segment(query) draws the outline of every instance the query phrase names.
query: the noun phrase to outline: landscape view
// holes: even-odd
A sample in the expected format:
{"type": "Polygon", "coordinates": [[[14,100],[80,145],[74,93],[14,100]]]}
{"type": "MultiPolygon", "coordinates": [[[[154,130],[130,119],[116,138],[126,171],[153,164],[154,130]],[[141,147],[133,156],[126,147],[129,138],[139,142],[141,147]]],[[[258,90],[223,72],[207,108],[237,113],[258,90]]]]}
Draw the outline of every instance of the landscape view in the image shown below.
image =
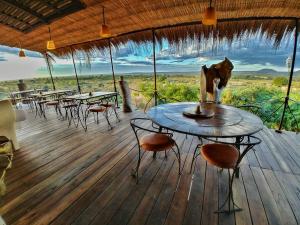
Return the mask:
{"type": "MultiPolygon", "coordinates": [[[[234,65],[233,75],[222,95],[222,103],[237,106],[259,115],[267,126],[274,129],[278,128],[282,113],[284,99],[286,95],[289,77],[287,60],[291,55],[292,50],[291,39],[287,39],[275,49],[271,41],[260,38],[256,36],[228,44],[220,44],[217,50],[212,50],[213,46],[206,46],[201,50],[196,46],[192,44],[178,51],[175,47],[168,43],[164,43],[156,48],[156,60],[158,75],[157,86],[158,84],[159,103],[183,101],[199,101],[200,69],[203,64],[209,65],[222,61],[226,55],[234,65]]],[[[151,106],[155,103],[152,98],[154,89],[152,47],[151,43],[135,46],[129,43],[112,50],[117,82],[122,74],[128,82],[131,89],[132,101],[136,108],[142,110],[147,106],[151,106]]],[[[44,60],[40,53],[26,51],[27,57],[23,59],[18,59],[18,49],[0,46],[0,64],[3,74],[0,78],[0,98],[9,97],[9,93],[18,89],[16,84],[22,79],[29,90],[42,88],[46,90],[52,89],[52,83],[44,60]]],[[[108,52],[104,52],[91,57],[87,63],[84,57],[76,56],[75,61],[82,92],[113,90],[113,84],[111,72],[111,66],[108,52]]],[[[292,131],[300,131],[296,121],[300,121],[300,73],[298,56],[296,63],[290,98],[290,108],[292,113],[288,110],[285,117],[283,128],[292,131]]],[[[72,60],[68,58],[54,58],[52,72],[56,89],[71,89],[76,91],[77,87],[72,60]]]]}
{"type": "MultiPolygon", "coordinates": [[[[260,116],[268,127],[277,129],[280,121],[283,107],[272,115],[273,112],[283,103],[287,88],[288,80],[288,75],[269,70],[263,70],[254,74],[249,72],[239,73],[235,72],[227,87],[222,94],[222,103],[237,106],[251,105],[251,107],[244,108],[260,116]]],[[[159,103],[183,101],[199,101],[199,90],[200,84],[199,74],[188,74],[162,73],[158,75],[158,83],[159,103]]],[[[129,74],[124,76],[128,82],[131,89],[132,99],[132,103],[139,109],[143,109],[147,103],[153,96],[153,74],[129,74]]],[[[87,76],[80,76],[80,84],[83,92],[97,91],[102,90],[113,91],[112,75],[89,75],[87,76]]],[[[290,99],[290,106],[297,120],[300,120],[300,76],[298,71],[294,79],[290,99]]],[[[41,88],[48,90],[52,88],[52,84],[50,78],[37,78],[24,80],[28,89],[36,89],[41,88]]],[[[57,89],[71,89],[76,90],[77,85],[74,77],[67,76],[63,77],[55,77],[54,80],[57,89]]],[[[0,88],[1,98],[7,97],[9,93],[16,90],[18,81],[1,81],[0,88]]],[[[299,130],[295,119],[289,111],[286,115],[284,123],[284,129],[295,131],[299,130]]],[[[153,98],[149,105],[154,105],[153,98]]],[[[119,81],[119,74],[115,77],[119,81]]]]}

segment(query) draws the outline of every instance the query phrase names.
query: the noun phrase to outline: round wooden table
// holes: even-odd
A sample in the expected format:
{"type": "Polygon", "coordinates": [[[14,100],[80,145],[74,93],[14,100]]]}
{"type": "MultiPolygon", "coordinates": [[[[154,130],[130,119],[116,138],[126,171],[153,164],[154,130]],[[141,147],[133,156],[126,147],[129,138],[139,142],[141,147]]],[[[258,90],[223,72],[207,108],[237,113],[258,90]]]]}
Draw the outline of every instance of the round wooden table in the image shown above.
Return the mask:
{"type": "Polygon", "coordinates": [[[259,117],[249,112],[230,106],[212,103],[201,103],[202,109],[212,111],[214,112],[214,116],[210,118],[191,118],[183,115],[183,111],[191,107],[196,107],[198,103],[185,102],[183,103],[173,103],[160,105],[150,109],[147,114],[150,119],[156,124],[162,128],[165,128],[174,131],[186,134],[193,135],[200,137],[217,137],[221,138],[234,137],[238,139],[259,132],[263,127],[263,123],[259,117]]]}

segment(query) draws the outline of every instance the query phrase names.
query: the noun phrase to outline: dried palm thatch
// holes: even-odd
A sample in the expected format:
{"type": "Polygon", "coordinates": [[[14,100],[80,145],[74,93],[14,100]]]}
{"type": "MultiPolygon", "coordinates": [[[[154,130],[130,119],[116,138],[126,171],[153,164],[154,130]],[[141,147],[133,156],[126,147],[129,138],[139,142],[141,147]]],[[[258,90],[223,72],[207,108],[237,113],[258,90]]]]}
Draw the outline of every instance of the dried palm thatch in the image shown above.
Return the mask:
{"type": "MultiPolygon", "coordinates": [[[[113,46],[117,47],[129,41],[136,44],[152,41],[152,30],[155,30],[156,39],[160,44],[164,38],[180,50],[190,41],[192,41],[201,47],[211,36],[215,44],[225,41],[229,42],[247,36],[251,35],[261,30],[261,34],[274,41],[276,47],[283,38],[294,30],[296,18],[300,18],[300,0],[294,0],[286,1],[280,0],[276,1],[272,0],[228,0],[216,1],[215,6],[217,11],[218,23],[216,28],[209,27],[201,25],[202,16],[205,9],[209,4],[209,0],[146,0],[142,1],[136,0],[82,0],[86,8],[56,20],[51,23],[51,30],[52,38],[55,42],[57,49],[51,53],[60,56],[68,56],[72,53],[84,52],[87,58],[100,50],[108,48],[109,43],[107,39],[101,39],[99,35],[99,29],[102,21],[101,14],[103,5],[105,8],[105,16],[107,23],[111,30],[112,36],[110,40],[113,46]]],[[[10,46],[19,46],[19,41],[23,48],[40,52],[46,52],[46,42],[49,38],[48,29],[48,25],[40,25],[30,32],[24,33],[11,28],[5,25],[0,25],[0,44],[10,46]]],[[[17,18],[18,15],[11,15],[17,18]]]]}

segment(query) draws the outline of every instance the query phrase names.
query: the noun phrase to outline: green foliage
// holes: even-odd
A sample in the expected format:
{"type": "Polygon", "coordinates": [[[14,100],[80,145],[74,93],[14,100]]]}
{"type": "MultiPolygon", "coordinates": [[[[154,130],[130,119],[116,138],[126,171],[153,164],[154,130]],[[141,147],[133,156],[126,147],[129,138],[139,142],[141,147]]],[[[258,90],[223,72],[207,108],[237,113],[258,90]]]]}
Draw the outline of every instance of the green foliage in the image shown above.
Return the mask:
{"type": "MultiPolygon", "coordinates": [[[[235,76],[229,82],[227,87],[222,94],[222,103],[235,106],[252,105],[252,107],[242,108],[256,114],[262,118],[267,126],[271,128],[277,128],[281,118],[283,107],[279,108],[283,103],[286,92],[287,77],[278,77],[274,79],[268,75],[258,75],[260,76],[249,75],[235,76]],[[280,110],[276,111],[277,107],[280,110]]],[[[167,74],[159,74],[157,79],[158,103],[161,104],[168,102],[187,101],[199,101],[199,75],[167,74]]],[[[151,99],[149,106],[154,104],[153,98],[154,94],[154,82],[152,74],[147,75],[136,74],[134,75],[124,75],[124,79],[126,80],[131,88],[138,91],[132,91],[132,102],[139,108],[143,109],[147,102],[151,99]]],[[[96,75],[94,76],[80,76],[79,80],[83,92],[98,91],[113,91],[113,84],[111,75],[96,75]]],[[[300,77],[295,76],[290,96],[291,100],[289,106],[300,123],[300,77]]],[[[55,83],[57,89],[68,89],[77,90],[76,79],[72,76],[67,77],[54,77],[55,83]]],[[[41,88],[52,89],[51,78],[37,78],[24,81],[28,89],[41,88]]],[[[4,81],[0,83],[0,99],[6,97],[11,92],[17,90],[17,85],[18,81],[4,81]]],[[[284,119],[284,129],[295,131],[297,128],[294,117],[288,112],[284,119]]],[[[119,80],[119,74],[115,78],[119,80]]]]}
{"type": "Polygon", "coordinates": [[[273,84],[279,87],[284,86],[288,84],[288,79],[285,77],[277,77],[273,79],[273,84]]]}

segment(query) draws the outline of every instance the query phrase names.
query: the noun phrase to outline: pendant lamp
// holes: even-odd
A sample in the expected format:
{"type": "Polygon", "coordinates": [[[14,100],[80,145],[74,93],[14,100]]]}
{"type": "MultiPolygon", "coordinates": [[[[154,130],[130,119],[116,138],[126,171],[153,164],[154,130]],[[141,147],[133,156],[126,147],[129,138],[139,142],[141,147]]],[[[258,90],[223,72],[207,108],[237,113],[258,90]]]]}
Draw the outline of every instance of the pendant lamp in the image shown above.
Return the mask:
{"type": "Polygon", "coordinates": [[[105,10],[103,6],[102,17],[102,19],[103,23],[101,24],[100,31],[100,37],[105,38],[110,37],[111,35],[110,29],[109,28],[105,23],[105,17],[104,10],[105,10]]]}
{"type": "Polygon", "coordinates": [[[18,56],[22,58],[26,57],[24,50],[23,51],[20,41],[19,44],[20,50],[18,55],[20,55],[18,56]]]}
{"type": "Polygon", "coordinates": [[[52,40],[50,26],[48,28],[49,34],[49,38],[50,38],[47,42],[47,50],[54,50],[56,48],[55,45],[54,41],[52,40]]]}
{"type": "Polygon", "coordinates": [[[210,0],[210,4],[209,7],[205,10],[204,15],[202,20],[202,24],[205,25],[209,25],[207,26],[211,25],[216,26],[217,22],[217,19],[215,7],[212,7],[212,0],[210,0]]]}

